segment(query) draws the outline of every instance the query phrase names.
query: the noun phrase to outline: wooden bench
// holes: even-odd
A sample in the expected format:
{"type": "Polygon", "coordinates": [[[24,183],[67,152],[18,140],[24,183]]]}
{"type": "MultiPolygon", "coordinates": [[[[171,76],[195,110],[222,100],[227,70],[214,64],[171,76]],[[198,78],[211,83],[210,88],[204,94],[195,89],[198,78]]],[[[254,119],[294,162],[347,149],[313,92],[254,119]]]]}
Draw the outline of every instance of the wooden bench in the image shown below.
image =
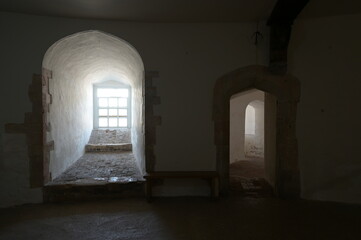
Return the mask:
{"type": "Polygon", "coordinates": [[[219,193],[219,176],[217,172],[215,171],[161,171],[157,172],[147,173],[144,177],[146,180],[146,197],[149,203],[151,201],[152,197],[152,185],[154,180],[175,179],[203,179],[208,180],[210,184],[211,194],[210,193],[211,198],[215,198],[218,197],[219,193]]]}

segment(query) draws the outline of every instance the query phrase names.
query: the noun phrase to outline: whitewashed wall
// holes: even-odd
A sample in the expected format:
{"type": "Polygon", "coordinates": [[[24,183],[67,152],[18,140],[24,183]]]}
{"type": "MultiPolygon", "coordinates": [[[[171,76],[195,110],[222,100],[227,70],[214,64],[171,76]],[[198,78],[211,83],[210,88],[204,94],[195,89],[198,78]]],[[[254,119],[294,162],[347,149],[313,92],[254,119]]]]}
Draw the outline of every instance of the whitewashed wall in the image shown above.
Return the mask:
{"type": "Polygon", "coordinates": [[[54,179],[83,155],[84,151],[84,146],[88,143],[93,126],[93,84],[105,81],[117,81],[131,85],[133,95],[132,114],[132,127],[134,152],[139,166],[144,164],[140,162],[144,160],[143,134],[142,107],[143,101],[142,84],[144,69],[142,61],[136,50],[130,45],[124,41],[108,34],[97,31],[84,31],[66,37],[58,41],[47,50],[43,62],[43,67],[52,71],[53,77],[50,81],[50,91],[53,101],[50,106],[49,121],[52,127],[47,137],[47,142],[54,141],[55,149],[51,154],[50,163],[50,170],[54,179]],[[137,145],[139,141],[141,146],[137,145]]]}

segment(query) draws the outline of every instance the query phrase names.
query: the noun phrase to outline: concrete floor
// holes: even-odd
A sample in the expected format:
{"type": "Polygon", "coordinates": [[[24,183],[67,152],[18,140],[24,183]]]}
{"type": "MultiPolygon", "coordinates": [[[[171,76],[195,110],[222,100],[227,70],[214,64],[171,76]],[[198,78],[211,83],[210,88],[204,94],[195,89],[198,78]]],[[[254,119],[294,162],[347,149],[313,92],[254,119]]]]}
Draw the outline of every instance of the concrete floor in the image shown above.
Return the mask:
{"type": "Polygon", "coordinates": [[[138,240],[142,239],[149,240],[171,240],[175,239],[180,240],[224,240],[243,239],[256,240],[260,239],[275,240],[303,240],[307,239],[326,240],[334,239],[343,240],[361,240],[361,206],[314,202],[298,201],[287,201],[270,198],[250,198],[234,197],[222,198],[216,201],[212,201],[207,198],[193,198],[160,198],[150,204],[142,198],[133,198],[92,202],[53,204],[28,205],[5,209],[0,209],[0,239],[5,240],[23,239],[40,240],[62,240],[97,239],[106,240],[121,239],[138,240]]]}

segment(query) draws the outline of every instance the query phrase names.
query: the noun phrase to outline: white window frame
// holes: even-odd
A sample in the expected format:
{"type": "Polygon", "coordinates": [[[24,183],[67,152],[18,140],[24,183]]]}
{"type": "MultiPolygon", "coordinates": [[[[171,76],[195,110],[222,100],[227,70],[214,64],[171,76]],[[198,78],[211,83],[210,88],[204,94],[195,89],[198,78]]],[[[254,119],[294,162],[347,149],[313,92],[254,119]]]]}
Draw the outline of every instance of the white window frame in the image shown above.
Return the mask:
{"type": "Polygon", "coordinates": [[[249,104],[248,104],[245,110],[245,134],[248,135],[255,135],[256,129],[256,111],[255,107],[249,104]]]}
{"type": "MultiPolygon", "coordinates": [[[[93,129],[120,129],[131,128],[131,87],[128,85],[113,81],[107,81],[109,82],[105,82],[93,85],[93,129]],[[128,89],[127,107],[123,109],[127,109],[127,127],[99,127],[99,109],[102,108],[98,106],[98,102],[97,89],[128,89]]],[[[108,113],[108,119],[109,117],[109,111],[108,113]]],[[[119,109],[119,107],[116,108],[119,109]]]]}

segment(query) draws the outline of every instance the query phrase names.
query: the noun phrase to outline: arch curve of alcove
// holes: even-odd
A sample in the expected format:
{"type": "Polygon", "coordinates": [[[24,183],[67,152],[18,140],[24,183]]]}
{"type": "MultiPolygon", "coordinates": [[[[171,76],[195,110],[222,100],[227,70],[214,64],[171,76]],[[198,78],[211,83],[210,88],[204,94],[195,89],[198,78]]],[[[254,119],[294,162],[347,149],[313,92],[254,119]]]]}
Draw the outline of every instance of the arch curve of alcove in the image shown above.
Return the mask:
{"type": "Polygon", "coordinates": [[[230,98],[234,95],[252,89],[257,89],[266,93],[265,100],[265,108],[269,97],[274,99],[274,112],[273,110],[275,124],[271,127],[274,132],[274,139],[271,141],[275,144],[274,155],[274,182],[273,186],[276,194],[281,197],[299,198],[300,194],[300,184],[298,164],[298,158],[296,132],[296,118],[297,106],[300,96],[300,83],[296,78],[288,74],[284,75],[275,75],[265,66],[254,65],[237,69],[219,78],[216,82],[213,93],[214,142],[216,146],[216,158],[217,170],[220,176],[220,191],[224,194],[228,194],[229,188],[229,167],[230,145],[230,98]]]}
{"type": "Polygon", "coordinates": [[[133,152],[140,170],[144,173],[145,164],[144,147],[144,96],[143,92],[144,78],[144,64],[137,50],[127,42],[110,34],[95,30],[81,32],[62,38],[51,46],[47,51],[43,60],[43,80],[46,73],[51,73],[45,95],[50,99],[46,103],[49,109],[44,118],[44,124],[49,126],[44,133],[45,142],[54,142],[54,150],[48,153],[48,170],[51,178],[55,178],[84,154],[84,147],[88,141],[93,127],[93,84],[109,81],[118,82],[130,86],[132,98],[131,129],[133,152]]]}
{"type": "MultiPolygon", "coordinates": [[[[243,151],[244,157],[250,159],[254,158],[258,158],[264,159],[264,101],[258,100],[253,100],[247,104],[246,110],[244,118],[245,122],[244,127],[245,131],[244,132],[244,145],[239,147],[244,149],[243,151]]],[[[264,99],[264,92],[263,95],[264,99]]]]}

